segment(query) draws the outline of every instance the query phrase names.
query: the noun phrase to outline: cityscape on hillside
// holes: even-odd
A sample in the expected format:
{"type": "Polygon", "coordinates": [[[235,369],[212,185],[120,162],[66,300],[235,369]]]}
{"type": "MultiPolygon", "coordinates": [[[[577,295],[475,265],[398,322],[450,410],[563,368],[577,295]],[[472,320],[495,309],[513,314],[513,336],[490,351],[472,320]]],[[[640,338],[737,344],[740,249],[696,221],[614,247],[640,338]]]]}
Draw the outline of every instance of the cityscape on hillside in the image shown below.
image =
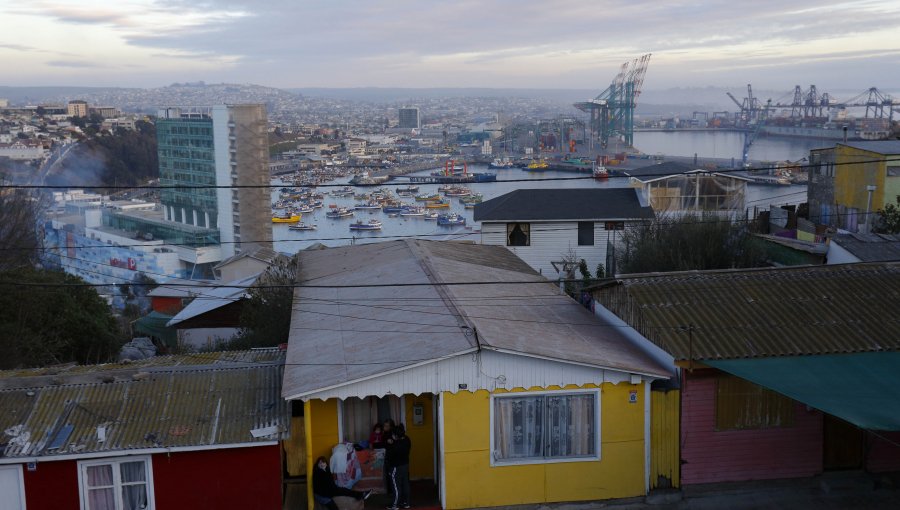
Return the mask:
{"type": "Polygon", "coordinates": [[[900,500],[900,287],[900,97],[893,35],[900,9],[888,2],[763,5],[736,20],[732,9],[709,1],[694,5],[489,4],[254,4],[238,1],[196,5],[140,0],[123,5],[29,5],[0,7],[8,24],[0,42],[0,245],[0,510],[324,509],[611,508],[648,509],[895,508],[900,500]]]}

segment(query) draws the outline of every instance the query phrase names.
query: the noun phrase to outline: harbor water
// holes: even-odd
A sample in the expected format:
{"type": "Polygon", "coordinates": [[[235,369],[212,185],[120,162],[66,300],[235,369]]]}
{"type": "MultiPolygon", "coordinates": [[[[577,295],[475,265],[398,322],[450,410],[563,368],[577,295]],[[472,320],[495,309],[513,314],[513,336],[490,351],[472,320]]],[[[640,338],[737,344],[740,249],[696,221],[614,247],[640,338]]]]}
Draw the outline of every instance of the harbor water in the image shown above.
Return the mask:
{"type": "MultiPolygon", "coordinates": [[[[423,239],[446,240],[468,239],[478,242],[480,226],[473,221],[473,209],[465,209],[463,204],[456,198],[444,198],[450,201],[450,208],[432,210],[442,213],[457,213],[466,218],[466,226],[439,227],[434,220],[427,220],[420,216],[415,217],[391,216],[379,210],[358,210],[352,218],[334,219],[325,217],[330,205],[352,208],[358,201],[351,197],[334,197],[327,194],[333,187],[320,187],[316,190],[325,194],[325,207],[303,215],[302,223],[317,225],[317,230],[307,231],[290,230],[287,224],[272,224],[276,250],[287,253],[293,253],[320,243],[329,247],[360,243],[375,242],[420,235],[423,239]],[[365,222],[375,218],[383,223],[381,231],[351,231],[348,226],[356,221],[365,222]]],[[[485,201],[518,189],[540,188],[549,189],[578,187],[607,188],[629,186],[629,179],[613,177],[606,180],[593,180],[589,175],[551,171],[532,172],[517,168],[497,170],[489,170],[486,166],[474,165],[468,169],[472,172],[497,172],[497,182],[464,184],[475,193],[482,193],[485,201]]],[[[754,206],[765,210],[772,204],[800,203],[805,200],[806,186],[749,186],[747,206],[752,212],[754,206]]],[[[398,178],[382,186],[394,192],[396,188],[406,186],[407,179],[398,178]]],[[[421,184],[418,193],[437,193],[439,184],[421,184]]],[[[377,188],[357,187],[357,193],[368,192],[377,188]]],[[[331,184],[346,184],[349,177],[332,182],[331,184]]],[[[273,201],[279,194],[278,188],[273,188],[273,201]]],[[[400,198],[405,203],[412,203],[414,198],[400,198]]],[[[412,175],[429,175],[429,170],[412,175]]]]}
{"type": "MultiPolygon", "coordinates": [[[[744,137],[744,133],[725,131],[655,131],[641,132],[634,133],[635,147],[647,154],[661,154],[673,156],[691,157],[696,154],[700,157],[729,159],[733,157],[737,165],[741,164],[744,137]]],[[[749,152],[751,160],[764,161],[798,161],[808,156],[811,149],[835,146],[835,140],[807,138],[773,137],[759,135],[752,144],[749,152]]]]}

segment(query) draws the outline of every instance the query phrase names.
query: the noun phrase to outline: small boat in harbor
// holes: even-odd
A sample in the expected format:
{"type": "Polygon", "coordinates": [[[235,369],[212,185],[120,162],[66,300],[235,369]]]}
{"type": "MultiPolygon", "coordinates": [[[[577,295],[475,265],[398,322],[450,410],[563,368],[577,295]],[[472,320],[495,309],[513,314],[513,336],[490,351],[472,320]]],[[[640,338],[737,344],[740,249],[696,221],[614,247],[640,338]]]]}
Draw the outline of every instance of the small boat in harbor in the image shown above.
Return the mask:
{"type": "Polygon", "coordinates": [[[302,204],[297,210],[299,213],[304,214],[309,214],[313,212],[314,210],[312,206],[308,204],[302,204]]]}
{"type": "Polygon", "coordinates": [[[339,219],[354,216],[354,212],[346,207],[341,207],[337,208],[330,209],[326,214],[327,218],[335,219],[339,219]]]}
{"type": "Polygon", "coordinates": [[[463,186],[452,186],[444,192],[446,196],[451,197],[462,197],[467,196],[472,194],[471,189],[463,186]]]}
{"type": "Polygon", "coordinates": [[[399,215],[403,217],[407,217],[424,216],[426,215],[426,209],[423,207],[416,206],[414,207],[405,207],[400,210],[399,215]]]}
{"type": "Polygon", "coordinates": [[[399,194],[404,193],[413,194],[413,195],[419,192],[419,186],[408,185],[408,186],[402,187],[398,187],[394,190],[399,194]]]}
{"type": "Polygon", "coordinates": [[[369,231],[381,230],[382,224],[379,220],[373,219],[365,223],[361,222],[352,223],[349,227],[351,231],[352,230],[369,231]]]}
{"type": "Polygon", "coordinates": [[[426,203],[425,207],[429,209],[448,208],[450,207],[450,203],[442,200],[432,201],[426,203]]]}
{"type": "Polygon", "coordinates": [[[372,201],[364,203],[358,203],[353,207],[357,210],[378,210],[382,209],[382,205],[377,202],[372,201]]]}
{"type": "Polygon", "coordinates": [[[489,168],[494,169],[509,169],[514,167],[513,161],[509,158],[497,158],[492,161],[488,166],[489,168]]]}
{"type": "Polygon", "coordinates": [[[415,196],[415,201],[422,201],[426,202],[433,201],[437,201],[441,200],[441,195],[438,193],[426,193],[415,196]]]}
{"type": "Polygon", "coordinates": [[[288,227],[290,230],[301,231],[312,231],[317,230],[317,225],[313,224],[307,224],[302,222],[295,225],[291,225],[288,227]]]}
{"type": "Polygon", "coordinates": [[[596,165],[593,170],[592,174],[595,179],[601,180],[609,178],[609,173],[605,166],[601,165],[596,165]]]}
{"type": "Polygon", "coordinates": [[[435,220],[439,217],[439,213],[435,211],[428,211],[423,215],[425,220],[435,220]]]}
{"type": "Polygon", "coordinates": [[[533,161],[527,165],[526,170],[533,171],[542,171],[547,169],[550,165],[544,159],[533,161]]]}
{"type": "Polygon", "coordinates": [[[298,214],[284,213],[286,214],[277,215],[272,217],[272,223],[296,223],[300,221],[302,215],[298,214]]]}
{"type": "Polygon", "coordinates": [[[449,214],[442,214],[438,216],[437,221],[438,226],[452,226],[465,225],[466,221],[465,217],[455,213],[449,214]]]}

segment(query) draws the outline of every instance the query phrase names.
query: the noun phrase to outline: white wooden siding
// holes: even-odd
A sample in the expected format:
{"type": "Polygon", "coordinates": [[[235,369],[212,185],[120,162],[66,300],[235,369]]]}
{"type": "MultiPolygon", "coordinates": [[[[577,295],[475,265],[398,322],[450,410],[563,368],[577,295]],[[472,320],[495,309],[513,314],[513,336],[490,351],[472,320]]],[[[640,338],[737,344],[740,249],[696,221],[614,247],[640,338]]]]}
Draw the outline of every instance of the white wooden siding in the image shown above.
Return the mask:
{"type": "MultiPolygon", "coordinates": [[[[606,266],[607,244],[610,234],[621,235],[621,231],[605,231],[605,222],[597,219],[594,223],[594,246],[578,246],[578,221],[561,222],[522,222],[530,224],[530,246],[507,246],[507,248],[518,256],[530,266],[549,279],[556,279],[560,276],[550,262],[561,261],[572,250],[577,260],[583,258],[593,275],[598,264],[606,266]]],[[[506,234],[507,222],[482,222],[481,244],[506,246],[507,242],[506,234]]],[[[580,277],[580,273],[576,272],[576,277],[580,277]]]]}
{"type": "Polygon", "coordinates": [[[449,392],[505,389],[576,385],[607,382],[617,383],[632,380],[631,373],[487,350],[483,350],[479,353],[471,353],[457,356],[357,382],[302,396],[302,400],[375,396],[449,392]]]}

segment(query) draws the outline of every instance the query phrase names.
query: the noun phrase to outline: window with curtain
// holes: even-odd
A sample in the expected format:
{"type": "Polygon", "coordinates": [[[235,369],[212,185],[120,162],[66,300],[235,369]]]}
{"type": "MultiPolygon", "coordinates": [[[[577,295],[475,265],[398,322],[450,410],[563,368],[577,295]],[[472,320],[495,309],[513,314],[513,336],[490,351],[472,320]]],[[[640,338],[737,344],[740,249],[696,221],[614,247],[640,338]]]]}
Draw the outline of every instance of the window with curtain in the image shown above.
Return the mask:
{"type": "Polygon", "coordinates": [[[358,443],[364,440],[368,440],[373,427],[377,423],[382,423],[389,419],[393,419],[395,423],[401,423],[402,417],[402,398],[392,395],[388,395],[384,397],[348,398],[342,401],[341,408],[342,442],[358,443]]]}
{"type": "Polygon", "coordinates": [[[597,392],[583,393],[512,394],[493,397],[493,425],[492,438],[494,462],[551,461],[555,459],[593,459],[599,456],[599,426],[598,422],[599,396],[597,392]]]}
{"type": "Polygon", "coordinates": [[[152,509],[152,491],[149,473],[149,458],[130,458],[118,460],[87,461],[79,463],[81,474],[80,487],[85,510],[133,510],[152,509]]]}

